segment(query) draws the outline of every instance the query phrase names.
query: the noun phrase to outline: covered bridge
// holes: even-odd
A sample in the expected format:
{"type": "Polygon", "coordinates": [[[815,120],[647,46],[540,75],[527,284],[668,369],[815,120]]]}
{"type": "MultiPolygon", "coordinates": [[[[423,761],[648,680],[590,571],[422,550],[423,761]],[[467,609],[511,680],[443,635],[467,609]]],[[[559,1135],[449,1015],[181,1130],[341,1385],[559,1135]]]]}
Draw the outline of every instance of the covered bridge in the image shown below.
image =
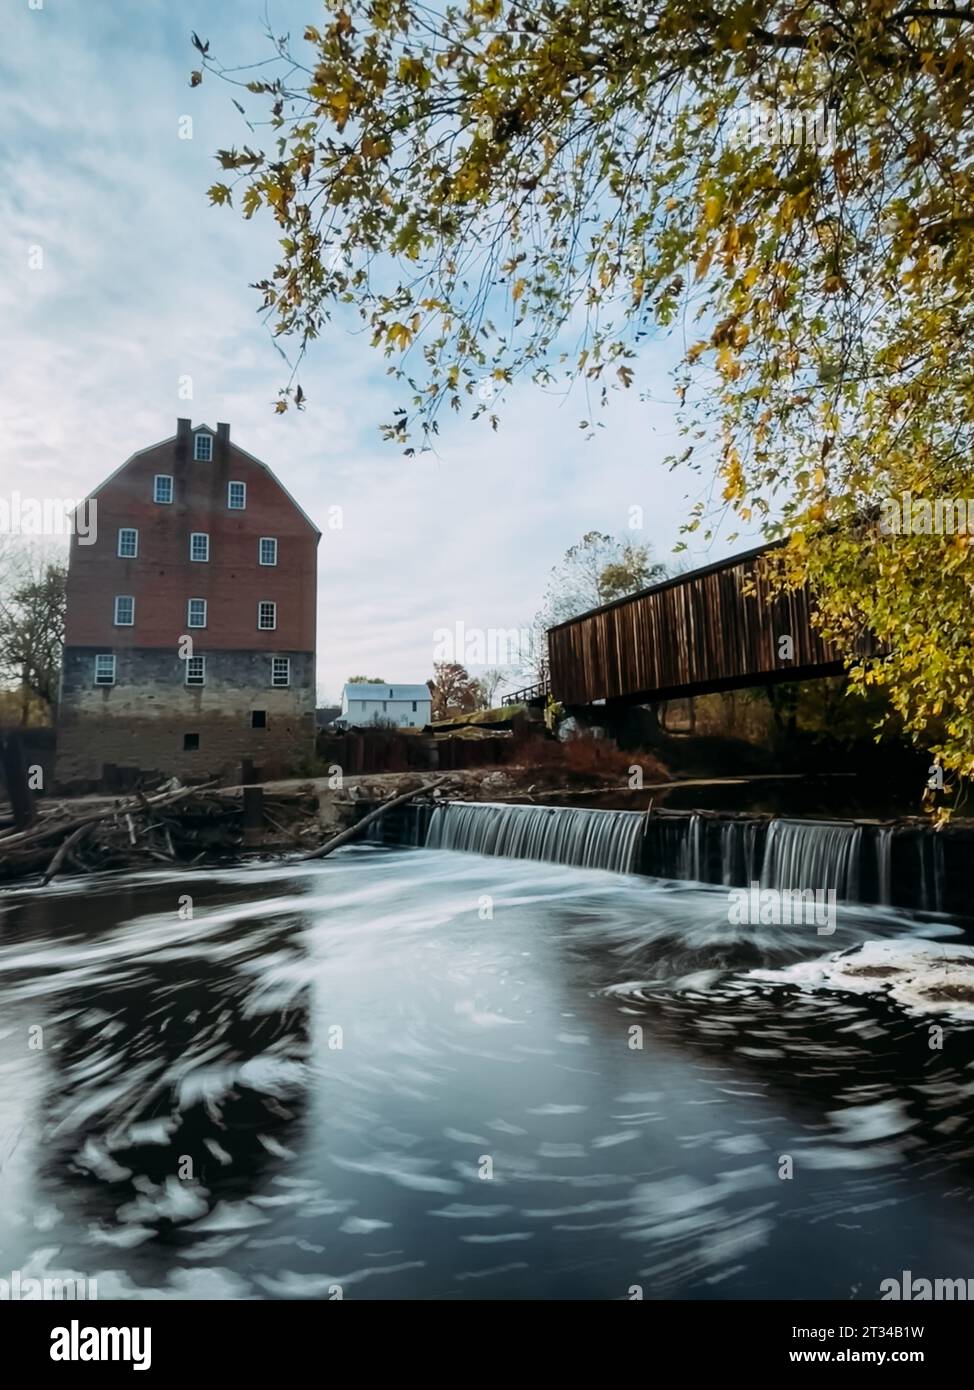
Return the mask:
{"type": "Polygon", "coordinates": [[[807,588],[773,595],[769,582],[761,576],[758,560],[772,547],[764,546],[667,580],[573,618],[547,630],[551,695],[568,708],[600,702],[640,703],[839,673],[844,667],[836,651],[820,637],[811,624],[812,601],[807,588]]]}

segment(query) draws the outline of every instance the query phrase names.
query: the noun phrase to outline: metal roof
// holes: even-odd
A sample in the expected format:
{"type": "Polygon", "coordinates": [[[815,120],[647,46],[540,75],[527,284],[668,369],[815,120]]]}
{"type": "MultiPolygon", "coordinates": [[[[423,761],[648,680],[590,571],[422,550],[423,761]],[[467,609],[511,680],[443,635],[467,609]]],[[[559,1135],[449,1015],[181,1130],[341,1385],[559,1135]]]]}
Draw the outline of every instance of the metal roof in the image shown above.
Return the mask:
{"type": "Polygon", "coordinates": [[[394,684],[358,683],[345,685],[343,695],[350,699],[367,700],[393,700],[414,701],[431,699],[431,693],[427,685],[405,684],[394,684]]]}

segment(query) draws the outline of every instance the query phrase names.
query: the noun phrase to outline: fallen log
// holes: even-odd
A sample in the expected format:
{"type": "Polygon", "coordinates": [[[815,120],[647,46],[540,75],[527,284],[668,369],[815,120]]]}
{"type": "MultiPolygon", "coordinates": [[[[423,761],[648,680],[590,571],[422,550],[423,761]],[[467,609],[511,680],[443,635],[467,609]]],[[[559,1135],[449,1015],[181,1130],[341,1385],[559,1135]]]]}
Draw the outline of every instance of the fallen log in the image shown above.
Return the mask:
{"type": "Polygon", "coordinates": [[[42,886],[46,886],[58,872],[69,854],[91,830],[91,825],[81,825],[63,841],[52,858],[42,880],[42,886]]]}
{"type": "Polygon", "coordinates": [[[353,826],[340,833],[315,850],[297,856],[290,862],[300,862],[321,858],[354,839],[364,828],[378,820],[389,811],[408,802],[448,780],[448,776],[441,776],[408,792],[396,796],[385,802],[366,815],[353,826]]]}

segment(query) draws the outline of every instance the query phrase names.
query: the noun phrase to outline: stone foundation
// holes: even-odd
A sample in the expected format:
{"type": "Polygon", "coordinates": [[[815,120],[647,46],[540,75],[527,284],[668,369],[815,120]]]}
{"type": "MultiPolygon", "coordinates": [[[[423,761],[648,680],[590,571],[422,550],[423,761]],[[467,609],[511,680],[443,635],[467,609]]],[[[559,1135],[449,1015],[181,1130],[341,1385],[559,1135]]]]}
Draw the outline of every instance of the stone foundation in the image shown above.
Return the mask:
{"type": "Polygon", "coordinates": [[[198,645],[197,654],[206,656],[206,684],[198,688],[185,686],[185,664],[170,650],[136,648],[116,652],[116,683],[112,686],[93,685],[94,656],[107,648],[66,648],[58,733],[56,780],[60,788],[102,780],[106,765],[188,779],[238,777],[241,764],[247,759],[266,776],[278,776],[293,771],[314,752],[315,722],[314,661],[312,653],[207,651],[198,645]],[[291,685],[287,688],[270,687],[270,654],[291,657],[291,685]],[[253,711],[263,711],[266,727],[253,728],[253,711]],[[197,748],[186,748],[187,737],[196,736],[197,748]]]}

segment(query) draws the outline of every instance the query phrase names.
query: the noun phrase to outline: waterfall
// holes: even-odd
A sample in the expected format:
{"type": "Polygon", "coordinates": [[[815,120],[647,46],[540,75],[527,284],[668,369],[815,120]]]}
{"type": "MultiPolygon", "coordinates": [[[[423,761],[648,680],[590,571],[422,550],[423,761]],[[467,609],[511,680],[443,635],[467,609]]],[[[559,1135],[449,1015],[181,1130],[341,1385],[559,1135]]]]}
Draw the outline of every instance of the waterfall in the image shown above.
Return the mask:
{"type": "MultiPolygon", "coordinates": [[[[773,820],[766,830],[754,820],[721,821],[698,815],[651,818],[647,826],[642,813],[575,808],[451,802],[435,807],[425,839],[428,848],[440,848],[630,872],[638,870],[685,881],[720,882],[726,886],[745,886],[754,880],[769,888],[834,888],[839,899],[858,902],[862,828],[839,822],[773,820]],[[642,827],[648,831],[646,850],[639,865],[642,827]]],[[[924,863],[928,880],[935,875],[924,863]]]]}
{"type": "Polygon", "coordinates": [[[680,880],[686,877],[689,871],[690,852],[688,847],[692,819],[700,822],[703,818],[684,815],[658,815],[650,815],[646,823],[642,865],[643,871],[658,877],[680,880]]]}
{"type": "Polygon", "coordinates": [[[451,849],[505,857],[531,859],[620,872],[634,872],[644,819],[640,812],[484,803],[450,803],[435,807],[426,841],[428,848],[451,849]]]}
{"type": "Polygon", "coordinates": [[[706,881],[705,828],[703,817],[693,814],[690,819],[682,853],[679,878],[699,882],[706,881]]]}
{"type": "Polygon", "coordinates": [[[926,828],[824,821],[660,811],[648,816],[633,811],[494,803],[445,802],[402,806],[371,826],[367,836],[374,843],[420,846],[534,860],[734,888],[758,882],[762,888],[834,890],[839,901],[934,911],[953,910],[958,898],[957,849],[945,854],[945,837],[926,828]]]}
{"type": "Polygon", "coordinates": [[[853,824],[833,822],[773,820],[768,832],[760,881],[762,887],[805,889],[809,888],[834,889],[839,899],[852,902],[859,901],[859,874],[862,828],[853,824]]]}
{"type": "Polygon", "coordinates": [[[765,828],[755,820],[732,819],[720,824],[720,853],[721,883],[725,886],[746,886],[759,878],[760,866],[758,855],[759,832],[765,828]]]}
{"type": "Polygon", "coordinates": [[[892,904],[892,855],[893,833],[891,827],[879,827],[876,839],[877,881],[877,898],[880,905],[888,906],[892,904]]]}
{"type": "Polygon", "coordinates": [[[919,858],[920,905],[924,910],[941,911],[943,906],[944,868],[943,840],[940,834],[925,833],[917,838],[917,846],[919,858]]]}

